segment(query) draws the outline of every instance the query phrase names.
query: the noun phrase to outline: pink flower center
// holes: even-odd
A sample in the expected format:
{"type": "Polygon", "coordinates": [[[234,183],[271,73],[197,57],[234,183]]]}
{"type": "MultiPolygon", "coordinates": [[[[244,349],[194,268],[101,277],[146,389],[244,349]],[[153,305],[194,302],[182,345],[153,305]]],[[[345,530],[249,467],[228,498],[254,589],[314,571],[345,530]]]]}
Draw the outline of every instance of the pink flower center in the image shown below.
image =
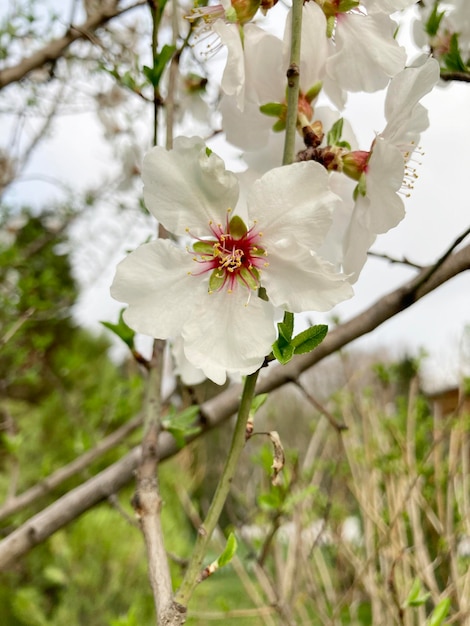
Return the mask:
{"type": "Polygon", "coordinates": [[[209,293],[220,290],[226,287],[228,292],[232,292],[237,283],[251,290],[257,290],[260,286],[260,270],[269,265],[264,261],[267,254],[264,248],[260,246],[260,241],[263,235],[255,225],[248,230],[241,217],[235,216],[229,220],[227,216],[225,228],[222,224],[215,225],[210,221],[209,226],[212,236],[206,240],[198,238],[191,252],[196,255],[192,258],[201,267],[195,272],[190,273],[195,276],[210,272],[209,285],[209,293]]]}

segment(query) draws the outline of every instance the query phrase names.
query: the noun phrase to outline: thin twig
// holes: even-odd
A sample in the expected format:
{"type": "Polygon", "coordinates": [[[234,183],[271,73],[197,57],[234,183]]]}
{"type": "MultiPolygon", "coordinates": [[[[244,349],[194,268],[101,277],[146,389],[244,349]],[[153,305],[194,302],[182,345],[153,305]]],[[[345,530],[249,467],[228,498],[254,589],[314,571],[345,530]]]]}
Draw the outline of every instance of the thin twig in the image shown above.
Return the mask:
{"type": "Polygon", "coordinates": [[[39,68],[48,62],[53,62],[60,58],[71,44],[75,41],[89,36],[89,34],[113,19],[137,7],[144,5],[147,0],[139,0],[131,5],[122,9],[112,8],[105,8],[103,12],[98,11],[91,16],[82,24],[75,29],[71,24],[63,36],[57,39],[51,41],[42,48],[31,55],[21,60],[18,64],[4,69],[0,71],[0,89],[12,83],[19,81],[32,71],[39,68]]]}

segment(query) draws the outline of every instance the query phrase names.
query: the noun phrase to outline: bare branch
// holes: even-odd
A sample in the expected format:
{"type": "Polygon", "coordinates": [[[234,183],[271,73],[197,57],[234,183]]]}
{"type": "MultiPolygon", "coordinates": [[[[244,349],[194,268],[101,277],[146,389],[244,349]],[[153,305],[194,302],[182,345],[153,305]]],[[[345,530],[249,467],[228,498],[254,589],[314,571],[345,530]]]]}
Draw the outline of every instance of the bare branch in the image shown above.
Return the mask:
{"type": "Polygon", "coordinates": [[[470,82],[470,72],[454,71],[448,71],[442,70],[440,74],[441,79],[448,82],[449,81],[470,82]]]}
{"type": "MultiPolygon", "coordinates": [[[[450,256],[430,275],[430,268],[425,268],[412,280],[382,298],[364,312],[331,331],[321,345],[311,353],[299,356],[283,367],[272,367],[258,383],[257,393],[268,392],[298,378],[304,371],[356,339],[370,332],[455,276],[470,269],[470,244],[450,256]]],[[[129,483],[140,459],[141,450],[138,446],[119,461],[64,496],[20,527],[0,542],[0,569],[3,569],[90,508],[129,483]]],[[[237,410],[241,388],[236,384],[200,406],[204,419],[204,432],[217,426],[228,418],[237,410]]],[[[158,454],[160,461],[178,452],[175,442],[169,433],[162,433],[159,438],[158,454]]]]}
{"type": "Polygon", "coordinates": [[[92,32],[101,27],[111,20],[139,6],[146,4],[146,0],[138,0],[133,4],[122,9],[114,7],[105,7],[104,10],[96,12],[91,16],[82,24],[76,27],[71,25],[63,36],[57,39],[51,41],[42,48],[31,55],[23,59],[17,64],[0,71],[0,89],[10,84],[18,81],[22,79],[31,71],[39,68],[48,62],[53,62],[60,58],[68,47],[75,41],[79,39],[89,39],[92,32]]]}
{"type": "Polygon", "coordinates": [[[400,264],[420,270],[423,269],[421,265],[416,264],[404,257],[401,259],[396,258],[386,254],[378,253],[372,251],[368,251],[368,256],[385,260],[392,264],[400,264]]]}

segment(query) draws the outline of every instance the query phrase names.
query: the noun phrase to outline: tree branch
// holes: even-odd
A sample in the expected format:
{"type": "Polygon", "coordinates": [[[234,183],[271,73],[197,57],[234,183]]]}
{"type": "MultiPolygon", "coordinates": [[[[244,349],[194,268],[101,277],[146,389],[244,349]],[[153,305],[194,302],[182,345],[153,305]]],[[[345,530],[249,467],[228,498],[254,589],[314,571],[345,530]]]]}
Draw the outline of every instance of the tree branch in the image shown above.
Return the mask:
{"type": "MultiPolygon", "coordinates": [[[[268,392],[296,379],[305,371],[323,359],[360,337],[370,332],[455,276],[470,269],[470,244],[450,256],[430,275],[430,268],[425,268],[414,278],[396,290],[386,295],[361,314],[334,329],[317,349],[310,353],[296,357],[285,366],[272,367],[259,381],[256,393],[268,392]]],[[[116,463],[68,493],[28,521],[0,542],[0,569],[3,569],[90,508],[111,495],[130,482],[141,456],[141,450],[138,446],[116,463]]],[[[240,385],[234,385],[200,406],[205,419],[204,432],[217,426],[237,411],[241,389],[240,385]]],[[[169,433],[161,433],[158,444],[158,456],[161,461],[178,452],[175,442],[169,433]]]]}
{"type": "Polygon", "coordinates": [[[57,39],[51,41],[42,48],[31,55],[21,60],[18,64],[4,69],[0,71],[0,89],[10,84],[18,81],[22,79],[31,71],[39,68],[48,62],[53,62],[60,58],[68,47],[75,41],[79,39],[88,39],[90,33],[103,26],[112,19],[121,15],[139,6],[146,4],[146,0],[138,0],[133,4],[122,9],[112,8],[106,8],[102,11],[95,13],[82,24],[76,27],[71,24],[63,36],[57,39]]]}

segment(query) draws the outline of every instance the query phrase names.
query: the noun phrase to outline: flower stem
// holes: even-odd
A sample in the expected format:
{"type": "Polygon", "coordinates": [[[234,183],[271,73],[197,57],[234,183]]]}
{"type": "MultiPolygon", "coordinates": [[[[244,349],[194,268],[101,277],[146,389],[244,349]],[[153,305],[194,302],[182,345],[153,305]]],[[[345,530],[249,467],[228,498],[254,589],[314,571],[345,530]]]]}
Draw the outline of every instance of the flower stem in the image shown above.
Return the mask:
{"type": "Polygon", "coordinates": [[[194,550],[182,584],[175,597],[176,602],[186,607],[190,598],[199,581],[199,575],[201,571],[202,563],[206,550],[223,508],[235,473],[239,458],[245,443],[246,424],[248,420],[259,371],[246,377],[244,385],[236,423],[232,438],[231,446],[225,464],[224,468],[206,518],[198,530],[198,536],[194,550]]]}
{"type": "Polygon", "coordinates": [[[285,137],[283,160],[283,165],[287,165],[293,162],[294,158],[298,108],[300,69],[301,32],[302,18],[303,0],[293,0],[291,20],[291,46],[289,67],[287,71],[287,113],[285,137]]]}

